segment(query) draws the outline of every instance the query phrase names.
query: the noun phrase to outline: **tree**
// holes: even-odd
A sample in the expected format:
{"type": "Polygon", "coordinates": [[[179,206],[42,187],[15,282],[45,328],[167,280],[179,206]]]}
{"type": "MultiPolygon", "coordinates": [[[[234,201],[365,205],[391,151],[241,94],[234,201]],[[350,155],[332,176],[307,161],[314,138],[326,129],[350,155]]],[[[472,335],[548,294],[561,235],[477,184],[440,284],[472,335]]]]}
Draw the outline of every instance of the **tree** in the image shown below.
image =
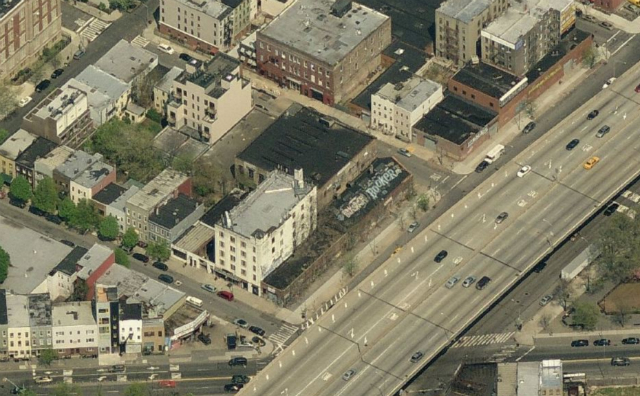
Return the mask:
{"type": "Polygon", "coordinates": [[[16,109],[18,102],[17,96],[13,90],[9,88],[6,84],[0,82],[0,119],[4,118],[9,114],[10,114],[16,109]]]}
{"type": "Polygon", "coordinates": [[[599,318],[600,314],[598,307],[594,304],[590,303],[581,303],[579,302],[574,305],[575,309],[573,316],[573,324],[582,326],[586,330],[591,331],[595,329],[599,318]]]}
{"type": "Polygon", "coordinates": [[[5,128],[0,128],[0,144],[4,143],[9,136],[9,134],[8,130],[4,129],[5,128]]]}
{"type": "Polygon", "coordinates": [[[8,275],[8,270],[11,265],[10,255],[1,247],[0,248],[0,284],[2,284],[6,279],[8,275]]]}
{"type": "Polygon", "coordinates": [[[68,198],[64,198],[59,205],[58,211],[58,215],[67,222],[71,222],[71,219],[75,217],[77,209],[75,203],[68,198]]]}
{"type": "Polygon", "coordinates": [[[176,170],[184,173],[188,175],[192,174],[194,170],[194,161],[193,156],[186,153],[181,153],[173,158],[172,162],[171,167],[176,170]]]}
{"type": "Polygon", "coordinates": [[[159,261],[164,261],[168,260],[171,254],[170,246],[167,241],[163,239],[164,240],[149,243],[146,249],[147,254],[151,257],[159,261]]]}
{"type": "Polygon", "coordinates": [[[625,303],[623,303],[617,306],[617,310],[614,316],[614,321],[621,326],[624,327],[627,323],[633,311],[629,305],[625,303]]]}
{"type": "Polygon", "coordinates": [[[98,232],[101,238],[108,240],[114,240],[118,237],[119,231],[119,225],[117,220],[114,216],[110,215],[100,220],[98,232]]]}
{"type": "Polygon", "coordinates": [[[594,46],[589,46],[589,47],[585,49],[583,53],[582,58],[583,65],[589,68],[590,69],[594,67],[596,63],[597,58],[596,53],[593,47],[594,46]]]}
{"type": "Polygon", "coordinates": [[[350,277],[353,277],[357,272],[358,268],[358,264],[354,256],[350,256],[345,259],[345,260],[343,264],[343,272],[350,277]]]}
{"type": "Polygon", "coordinates": [[[86,301],[89,290],[89,287],[85,280],[81,279],[78,278],[74,283],[74,289],[70,299],[73,301],[86,301]]]}
{"type": "Polygon", "coordinates": [[[40,181],[36,187],[32,203],[35,207],[49,214],[54,214],[58,206],[60,200],[59,199],[57,190],[54,181],[49,177],[47,177],[40,181]]]}
{"type": "Polygon", "coordinates": [[[614,214],[609,221],[601,228],[599,238],[596,239],[592,252],[593,257],[593,261],[605,278],[617,283],[623,282],[629,278],[640,262],[640,216],[635,216],[634,220],[628,216],[621,214],[614,214]]]}
{"type": "Polygon", "coordinates": [[[148,108],[153,105],[153,89],[155,84],[158,80],[157,78],[153,78],[152,74],[148,74],[142,78],[138,79],[134,87],[133,91],[133,95],[137,104],[143,107],[148,108]]]}
{"type": "Polygon", "coordinates": [[[33,83],[34,84],[38,84],[44,77],[44,71],[42,66],[33,69],[32,73],[29,77],[29,81],[33,83]]]}
{"type": "Polygon", "coordinates": [[[21,176],[17,176],[11,183],[10,192],[11,196],[16,199],[25,202],[32,198],[32,192],[31,187],[29,183],[25,178],[21,176]]]}
{"type": "Polygon", "coordinates": [[[429,209],[429,197],[425,194],[423,193],[418,196],[416,203],[419,209],[425,212],[429,209]]]}
{"type": "Polygon", "coordinates": [[[93,229],[97,226],[99,219],[98,213],[93,205],[86,199],[82,199],[78,204],[75,211],[74,215],[70,218],[70,225],[75,228],[81,232],[85,232],[93,229]]]}
{"type": "Polygon", "coordinates": [[[63,382],[57,385],[54,390],[53,396],[82,396],[82,388],[75,384],[70,384],[63,382]]]}
{"type": "Polygon", "coordinates": [[[139,238],[138,234],[134,228],[130,227],[126,231],[123,236],[122,242],[122,246],[128,249],[133,249],[131,248],[135,247],[139,240],[139,238]]]}
{"type": "Polygon", "coordinates": [[[52,362],[58,358],[58,354],[55,350],[50,347],[46,349],[41,351],[39,358],[39,362],[44,365],[49,366],[52,362]]]}
{"type": "Polygon", "coordinates": [[[551,321],[551,316],[549,315],[543,315],[539,320],[539,324],[542,328],[542,329],[546,331],[550,325],[551,321]]]}
{"type": "Polygon", "coordinates": [[[116,9],[122,11],[126,11],[133,7],[133,0],[109,0],[109,4],[111,9],[116,9]]]}
{"type": "Polygon", "coordinates": [[[125,251],[123,249],[119,248],[115,248],[114,252],[115,254],[115,262],[118,264],[123,266],[127,268],[130,268],[129,258],[125,251]]]}
{"type": "Polygon", "coordinates": [[[150,396],[151,392],[147,385],[143,383],[133,383],[126,388],[124,392],[125,396],[150,396]]]}

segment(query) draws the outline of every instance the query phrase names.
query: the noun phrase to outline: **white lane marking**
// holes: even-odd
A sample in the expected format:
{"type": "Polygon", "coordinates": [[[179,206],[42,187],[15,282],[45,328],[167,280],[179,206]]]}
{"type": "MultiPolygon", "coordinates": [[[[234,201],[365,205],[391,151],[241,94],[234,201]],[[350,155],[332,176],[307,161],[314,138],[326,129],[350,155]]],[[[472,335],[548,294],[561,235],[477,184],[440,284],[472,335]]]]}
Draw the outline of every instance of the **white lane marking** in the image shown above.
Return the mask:
{"type": "Polygon", "coordinates": [[[633,39],[634,39],[636,35],[634,34],[612,53],[611,56],[613,56],[618,52],[627,44],[633,39]]]}

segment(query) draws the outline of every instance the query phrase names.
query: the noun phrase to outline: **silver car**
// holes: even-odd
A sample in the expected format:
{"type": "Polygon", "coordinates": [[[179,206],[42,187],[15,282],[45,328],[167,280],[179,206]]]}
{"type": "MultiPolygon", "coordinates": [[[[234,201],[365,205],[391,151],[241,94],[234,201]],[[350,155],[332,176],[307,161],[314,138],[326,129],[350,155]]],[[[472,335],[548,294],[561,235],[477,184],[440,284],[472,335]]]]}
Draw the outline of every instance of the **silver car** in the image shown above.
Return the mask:
{"type": "Polygon", "coordinates": [[[449,288],[450,289],[454,287],[459,281],[461,277],[456,275],[451,278],[446,282],[445,287],[449,288]]]}
{"type": "Polygon", "coordinates": [[[351,369],[349,370],[343,374],[342,378],[344,381],[348,381],[356,374],[356,370],[355,369],[351,369]]]}
{"type": "Polygon", "coordinates": [[[418,222],[414,222],[410,224],[407,230],[409,232],[407,233],[412,233],[418,228],[420,224],[418,222]]]}
{"type": "Polygon", "coordinates": [[[469,276],[463,281],[462,286],[467,288],[471,286],[476,280],[476,277],[474,276],[469,276]]]}
{"type": "Polygon", "coordinates": [[[551,295],[546,295],[539,301],[540,306],[546,306],[553,298],[553,296],[551,295]]]}

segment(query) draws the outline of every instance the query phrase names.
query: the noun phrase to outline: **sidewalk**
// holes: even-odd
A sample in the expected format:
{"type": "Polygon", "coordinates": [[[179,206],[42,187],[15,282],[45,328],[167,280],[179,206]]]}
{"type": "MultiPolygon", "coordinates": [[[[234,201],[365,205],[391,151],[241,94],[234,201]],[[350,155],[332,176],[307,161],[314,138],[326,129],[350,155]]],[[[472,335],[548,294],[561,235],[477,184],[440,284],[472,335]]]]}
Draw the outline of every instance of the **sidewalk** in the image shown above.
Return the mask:
{"type": "Polygon", "coordinates": [[[595,17],[600,20],[609,22],[615,27],[628,33],[635,34],[640,33],[640,17],[637,17],[634,21],[629,21],[617,15],[613,14],[608,14],[604,12],[590,6],[576,2],[577,7],[587,15],[591,15],[595,17]]]}
{"type": "Polygon", "coordinates": [[[87,3],[84,3],[80,1],[74,1],[72,5],[82,11],[105,22],[112,22],[120,18],[123,14],[118,10],[114,10],[109,14],[101,11],[95,7],[92,6],[87,3]]]}

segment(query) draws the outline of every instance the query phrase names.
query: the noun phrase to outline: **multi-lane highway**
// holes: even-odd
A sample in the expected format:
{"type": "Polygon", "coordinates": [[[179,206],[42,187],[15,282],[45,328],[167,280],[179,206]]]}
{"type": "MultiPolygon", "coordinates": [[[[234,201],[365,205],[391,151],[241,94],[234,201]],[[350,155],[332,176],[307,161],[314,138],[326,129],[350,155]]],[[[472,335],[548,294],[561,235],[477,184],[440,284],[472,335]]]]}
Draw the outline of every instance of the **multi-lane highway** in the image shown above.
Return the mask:
{"type": "Polygon", "coordinates": [[[552,248],[638,174],[640,128],[635,127],[640,116],[640,95],[633,90],[640,81],[640,65],[636,65],[612,85],[592,99],[474,190],[437,220],[363,282],[256,377],[240,394],[247,395],[354,395],[391,394],[443,348],[453,341],[455,336],[552,248]],[[444,288],[444,283],[455,274],[463,278],[489,276],[493,281],[483,290],[461,287],[460,282],[451,289],[444,288]],[[582,166],[593,155],[601,159],[590,171],[582,166]],[[515,177],[522,165],[530,165],[533,170],[523,178],[515,177]],[[612,129],[606,136],[597,139],[596,133],[605,123],[612,129]],[[434,262],[434,258],[443,249],[449,254],[441,263],[434,262]],[[579,143],[571,152],[564,147],[573,139],[580,139],[579,143]],[[353,368],[357,373],[347,381],[342,379],[343,373],[353,368]],[[587,113],[596,108],[601,114],[593,120],[587,120],[587,113]],[[425,356],[416,364],[409,360],[419,350],[425,356]],[[496,217],[503,212],[510,214],[504,222],[496,224],[496,217]]]}

